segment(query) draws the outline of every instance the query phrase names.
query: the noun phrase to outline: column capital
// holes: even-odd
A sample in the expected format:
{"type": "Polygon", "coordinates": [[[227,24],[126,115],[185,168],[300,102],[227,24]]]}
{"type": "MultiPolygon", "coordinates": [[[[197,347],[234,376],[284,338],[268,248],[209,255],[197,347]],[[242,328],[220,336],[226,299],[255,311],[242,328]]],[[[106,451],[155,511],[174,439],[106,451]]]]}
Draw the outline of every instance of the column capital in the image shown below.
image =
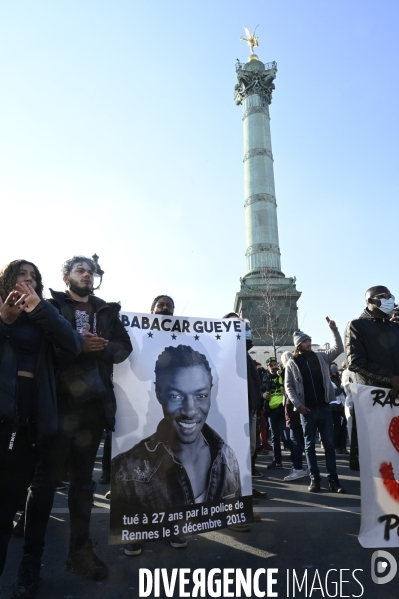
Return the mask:
{"type": "Polygon", "coordinates": [[[236,70],[238,82],[235,86],[234,100],[237,105],[242,104],[245,99],[250,95],[257,94],[265,98],[268,104],[271,104],[272,98],[272,93],[275,88],[273,81],[276,77],[277,69],[276,63],[272,63],[265,65],[257,59],[244,65],[240,63],[236,70]]]}

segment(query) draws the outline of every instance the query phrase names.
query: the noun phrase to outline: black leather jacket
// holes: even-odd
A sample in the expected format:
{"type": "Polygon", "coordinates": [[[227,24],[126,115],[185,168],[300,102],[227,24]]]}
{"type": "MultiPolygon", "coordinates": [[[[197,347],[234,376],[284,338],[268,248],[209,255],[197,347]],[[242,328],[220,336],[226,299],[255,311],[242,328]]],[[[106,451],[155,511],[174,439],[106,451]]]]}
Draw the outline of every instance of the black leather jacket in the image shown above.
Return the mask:
{"type": "MultiPolygon", "coordinates": [[[[123,511],[124,506],[129,506],[140,511],[160,511],[182,505],[194,504],[195,502],[190,480],[185,469],[178,458],[174,455],[167,441],[170,432],[168,424],[164,418],[159,424],[155,433],[142,441],[129,450],[115,457],[112,461],[112,492],[113,508],[123,511]]],[[[241,487],[239,466],[234,452],[212,428],[205,423],[201,432],[210,449],[212,461],[207,492],[205,501],[225,501],[241,496],[241,487]]]]}
{"type": "Polygon", "coordinates": [[[256,367],[255,363],[251,356],[246,351],[247,365],[247,375],[248,397],[248,407],[250,412],[256,412],[260,408],[261,402],[261,382],[258,371],[256,367]]]}
{"type": "MultiPolygon", "coordinates": [[[[37,443],[42,444],[55,435],[58,429],[57,402],[54,369],[54,346],[67,350],[71,356],[76,356],[81,352],[83,345],[83,339],[59,313],[56,309],[43,299],[34,310],[27,315],[30,320],[39,326],[44,332],[37,361],[35,376],[35,392],[34,427],[37,443]]],[[[10,326],[0,321],[0,424],[5,424],[12,427],[16,417],[17,380],[18,362],[17,351],[10,338],[10,331],[18,325],[18,320],[10,326]]]]}
{"type": "Polygon", "coordinates": [[[345,347],[349,370],[356,373],[355,378],[357,383],[365,385],[387,388],[391,388],[391,380],[394,375],[399,375],[399,324],[390,322],[389,317],[383,318],[377,318],[366,308],[360,317],[348,323],[345,335],[345,347]]]}
{"type": "MultiPolygon", "coordinates": [[[[116,303],[107,303],[94,295],[90,295],[89,300],[97,313],[97,334],[110,342],[101,352],[82,353],[77,357],[69,352],[57,349],[57,365],[60,372],[72,366],[96,361],[98,366],[101,378],[106,387],[108,392],[103,401],[104,410],[109,429],[114,430],[115,423],[116,403],[112,381],[113,365],[124,361],[132,351],[130,338],[119,318],[120,305],[116,303]]],[[[67,293],[50,290],[53,298],[49,300],[71,324],[74,329],[76,327],[75,316],[75,306],[74,302],[67,293]]]]}

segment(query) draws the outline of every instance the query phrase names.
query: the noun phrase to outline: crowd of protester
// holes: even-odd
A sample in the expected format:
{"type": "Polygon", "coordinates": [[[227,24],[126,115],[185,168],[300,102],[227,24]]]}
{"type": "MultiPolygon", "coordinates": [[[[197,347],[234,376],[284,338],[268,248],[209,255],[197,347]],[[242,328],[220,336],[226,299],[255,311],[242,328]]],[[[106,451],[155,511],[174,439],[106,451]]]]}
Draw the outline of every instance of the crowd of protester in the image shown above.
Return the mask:
{"type": "MultiPolygon", "coordinates": [[[[344,410],[345,396],[334,359],[343,352],[343,345],[335,322],[327,318],[335,343],[331,349],[313,351],[310,336],[301,331],[295,331],[293,339],[295,348],[293,353],[287,351],[282,354],[280,365],[274,355],[267,360],[266,369],[258,368],[258,375],[261,379],[261,397],[257,413],[269,421],[273,458],[266,468],[270,470],[283,468],[282,457],[282,447],[289,452],[292,464],[291,472],[284,478],[287,482],[310,477],[309,492],[319,492],[321,480],[316,454],[316,437],[319,430],[327,468],[329,488],[332,492],[345,493],[338,479],[336,464],[336,455],[342,455],[346,450],[346,431],[344,410]],[[307,465],[303,468],[303,453],[305,453],[307,465]]],[[[253,467],[253,476],[257,476],[257,471],[253,467]]]]}
{"type": "MultiPolygon", "coordinates": [[[[0,575],[3,570],[10,538],[16,513],[27,499],[18,533],[24,535],[23,554],[12,596],[16,599],[35,599],[39,588],[41,560],[55,490],[62,480],[68,477],[68,504],[70,516],[70,538],[66,569],[98,581],[108,576],[108,567],[95,553],[89,532],[94,490],[93,471],[98,449],[105,430],[106,434],[100,484],[110,483],[111,442],[110,437],[115,425],[116,404],[112,381],[113,365],[124,361],[132,351],[131,341],[119,317],[120,305],[106,302],[93,294],[95,276],[102,272],[95,259],[77,255],[64,263],[61,274],[67,291],[52,291],[49,301],[44,300],[42,277],[37,266],[26,260],[15,260],[0,271],[0,575]]],[[[255,466],[258,454],[271,455],[267,470],[283,468],[282,451],[288,451],[292,466],[286,482],[309,478],[309,493],[321,491],[321,477],[316,452],[319,434],[328,477],[328,489],[334,493],[345,493],[337,475],[336,456],[347,456],[348,438],[351,445],[351,468],[358,468],[357,434],[350,386],[352,382],[389,388],[395,399],[399,394],[399,334],[393,296],[386,287],[370,288],[366,294],[367,306],[361,317],[350,322],[345,335],[347,362],[340,369],[335,360],[345,350],[336,323],[326,318],[335,342],[332,348],[313,350],[311,336],[299,330],[293,336],[294,352],[283,352],[280,365],[273,355],[264,368],[251,358],[252,336],[250,323],[246,321],[247,396],[252,476],[255,480],[264,476],[255,466]]],[[[160,294],[152,303],[150,312],[163,315],[174,315],[173,298],[160,294]]],[[[137,543],[124,546],[126,555],[140,555],[143,546],[137,543]]],[[[171,537],[170,545],[175,548],[187,547],[185,537],[171,537]]],[[[266,497],[266,492],[253,487],[253,505],[266,497]]],[[[229,527],[234,531],[245,532],[250,524],[242,523],[229,527]]],[[[231,312],[223,317],[243,320],[238,314],[231,312]]],[[[260,520],[260,515],[254,511],[254,521],[260,520]]]]}

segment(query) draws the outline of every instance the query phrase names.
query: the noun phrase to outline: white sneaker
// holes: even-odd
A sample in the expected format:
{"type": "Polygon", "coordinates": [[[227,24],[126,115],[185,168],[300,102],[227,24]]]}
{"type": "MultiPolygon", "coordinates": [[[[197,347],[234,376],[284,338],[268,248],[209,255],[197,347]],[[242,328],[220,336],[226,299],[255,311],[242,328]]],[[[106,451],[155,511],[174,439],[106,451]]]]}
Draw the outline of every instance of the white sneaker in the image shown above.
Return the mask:
{"type": "Polygon", "coordinates": [[[291,472],[288,476],[284,477],[285,482],[286,481],[290,481],[302,478],[308,475],[306,473],[304,470],[295,470],[293,467],[291,471],[291,472]]]}
{"type": "Polygon", "coordinates": [[[306,476],[310,476],[310,471],[308,467],[307,467],[303,469],[306,475],[306,476]]]}

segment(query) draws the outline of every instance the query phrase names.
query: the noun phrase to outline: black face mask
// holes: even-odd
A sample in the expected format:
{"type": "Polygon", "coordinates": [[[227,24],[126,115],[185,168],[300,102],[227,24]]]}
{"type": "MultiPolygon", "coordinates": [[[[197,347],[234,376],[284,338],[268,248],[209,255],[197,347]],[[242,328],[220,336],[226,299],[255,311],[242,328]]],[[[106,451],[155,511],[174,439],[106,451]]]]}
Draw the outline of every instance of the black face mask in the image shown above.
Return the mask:
{"type": "Polygon", "coordinates": [[[69,287],[69,289],[74,293],[80,297],[85,297],[91,294],[92,293],[92,289],[89,290],[76,287],[72,284],[70,282],[69,287]]]}
{"type": "Polygon", "coordinates": [[[173,314],[174,313],[165,308],[161,311],[157,312],[157,314],[164,315],[170,315],[172,316],[173,314]]]}

